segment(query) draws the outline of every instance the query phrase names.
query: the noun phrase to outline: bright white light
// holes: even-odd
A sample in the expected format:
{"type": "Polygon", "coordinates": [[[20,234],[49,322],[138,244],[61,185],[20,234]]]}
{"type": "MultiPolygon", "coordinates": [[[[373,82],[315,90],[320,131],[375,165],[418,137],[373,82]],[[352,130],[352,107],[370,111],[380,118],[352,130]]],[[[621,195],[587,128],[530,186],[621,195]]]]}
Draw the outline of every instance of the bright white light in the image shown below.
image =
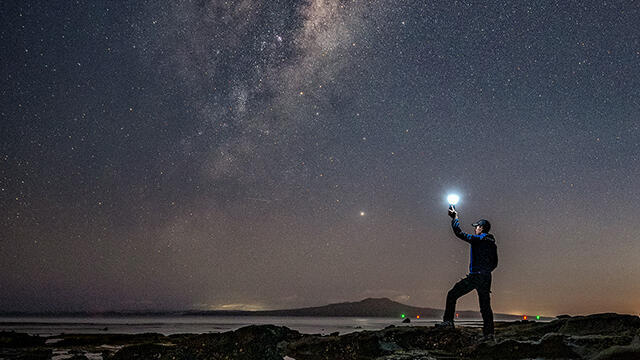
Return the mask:
{"type": "Polygon", "coordinates": [[[360,216],[365,216],[366,215],[364,211],[361,211],[360,214],[360,216]]]}
{"type": "Polygon", "coordinates": [[[451,194],[447,196],[447,200],[450,205],[456,205],[459,201],[460,199],[458,195],[454,194],[451,194]]]}

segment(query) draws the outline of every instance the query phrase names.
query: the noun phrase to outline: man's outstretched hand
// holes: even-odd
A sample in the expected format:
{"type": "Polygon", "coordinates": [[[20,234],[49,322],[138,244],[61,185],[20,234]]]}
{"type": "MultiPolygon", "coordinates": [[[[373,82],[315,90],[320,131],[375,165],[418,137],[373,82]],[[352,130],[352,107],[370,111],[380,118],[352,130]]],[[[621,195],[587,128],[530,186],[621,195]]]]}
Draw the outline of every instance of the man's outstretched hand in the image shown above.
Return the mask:
{"type": "Polygon", "coordinates": [[[457,212],[453,207],[449,207],[448,211],[448,215],[453,219],[459,218],[457,212]]]}

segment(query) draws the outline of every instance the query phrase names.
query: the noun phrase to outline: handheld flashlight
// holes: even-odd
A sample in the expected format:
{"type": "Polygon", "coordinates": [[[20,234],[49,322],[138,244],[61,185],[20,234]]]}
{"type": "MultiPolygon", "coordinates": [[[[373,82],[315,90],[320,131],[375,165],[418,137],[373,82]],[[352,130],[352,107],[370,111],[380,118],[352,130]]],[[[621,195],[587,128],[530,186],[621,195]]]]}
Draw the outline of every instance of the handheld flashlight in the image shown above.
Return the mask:
{"type": "Polygon", "coordinates": [[[454,194],[450,194],[447,196],[447,200],[449,204],[449,208],[453,210],[455,210],[455,205],[459,202],[460,198],[458,195],[454,194]]]}

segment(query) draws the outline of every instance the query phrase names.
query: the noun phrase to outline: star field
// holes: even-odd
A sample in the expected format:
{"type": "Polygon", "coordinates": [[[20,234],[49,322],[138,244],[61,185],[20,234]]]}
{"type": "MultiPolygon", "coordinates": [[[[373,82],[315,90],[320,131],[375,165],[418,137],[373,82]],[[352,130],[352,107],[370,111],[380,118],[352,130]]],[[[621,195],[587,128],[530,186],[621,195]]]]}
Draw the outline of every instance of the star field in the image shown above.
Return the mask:
{"type": "MultiPolygon", "coordinates": [[[[541,313],[640,312],[635,228],[640,207],[640,5],[636,2],[506,2],[353,0],[263,1],[184,0],[123,3],[78,1],[35,4],[10,1],[0,4],[1,147],[0,152],[0,231],[2,238],[0,273],[0,311],[232,308],[291,308],[385,296],[415,306],[442,307],[450,284],[465,274],[469,249],[452,235],[446,211],[446,195],[453,190],[462,196],[458,207],[465,232],[478,217],[491,220],[501,259],[493,284],[493,311],[541,313]]],[[[476,298],[463,299],[459,307],[476,309],[476,298]]]]}

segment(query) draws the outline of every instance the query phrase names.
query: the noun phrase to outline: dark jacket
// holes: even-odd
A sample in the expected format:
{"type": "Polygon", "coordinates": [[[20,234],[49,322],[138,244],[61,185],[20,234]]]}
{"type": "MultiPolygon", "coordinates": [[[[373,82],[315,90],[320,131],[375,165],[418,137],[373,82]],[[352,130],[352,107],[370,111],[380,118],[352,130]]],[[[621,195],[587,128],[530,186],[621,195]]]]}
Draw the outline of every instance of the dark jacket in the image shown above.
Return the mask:
{"type": "Polygon", "coordinates": [[[466,241],[471,245],[470,256],[470,262],[469,271],[471,274],[482,273],[490,273],[497,265],[497,249],[494,236],[488,233],[483,233],[479,235],[475,235],[464,233],[461,229],[458,219],[452,219],[452,227],[455,235],[462,240],[466,241]]]}

